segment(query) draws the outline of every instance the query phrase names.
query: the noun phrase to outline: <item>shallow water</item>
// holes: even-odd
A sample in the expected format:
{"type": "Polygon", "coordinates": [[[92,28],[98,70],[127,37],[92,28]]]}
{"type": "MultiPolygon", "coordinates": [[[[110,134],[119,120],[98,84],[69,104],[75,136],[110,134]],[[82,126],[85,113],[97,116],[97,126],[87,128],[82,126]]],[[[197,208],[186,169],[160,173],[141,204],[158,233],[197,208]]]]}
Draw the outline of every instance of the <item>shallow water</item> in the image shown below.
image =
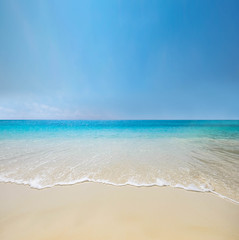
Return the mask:
{"type": "Polygon", "coordinates": [[[0,181],[27,184],[35,188],[41,188],[71,184],[88,181],[102,182],[117,185],[154,186],[152,185],[178,187],[196,191],[211,192],[238,202],[239,198],[239,121],[22,121],[9,121],[1,120],[0,125],[0,181]]]}

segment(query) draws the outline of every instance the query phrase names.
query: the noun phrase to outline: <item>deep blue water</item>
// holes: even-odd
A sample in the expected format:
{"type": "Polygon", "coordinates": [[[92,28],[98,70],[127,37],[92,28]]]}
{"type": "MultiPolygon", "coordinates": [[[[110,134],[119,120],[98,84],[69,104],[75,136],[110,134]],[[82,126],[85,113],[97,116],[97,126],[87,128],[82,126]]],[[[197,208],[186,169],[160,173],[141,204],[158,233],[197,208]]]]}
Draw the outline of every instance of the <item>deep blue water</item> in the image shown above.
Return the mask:
{"type": "Polygon", "coordinates": [[[239,139],[239,120],[226,120],[222,121],[218,120],[153,120],[126,120],[104,121],[71,120],[0,120],[0,138],[38,137],[57,137],[61,136],[68,137],[86,136],[97,137],[175,137],[200,137],[223,138],[232,138],[239,139]]]}

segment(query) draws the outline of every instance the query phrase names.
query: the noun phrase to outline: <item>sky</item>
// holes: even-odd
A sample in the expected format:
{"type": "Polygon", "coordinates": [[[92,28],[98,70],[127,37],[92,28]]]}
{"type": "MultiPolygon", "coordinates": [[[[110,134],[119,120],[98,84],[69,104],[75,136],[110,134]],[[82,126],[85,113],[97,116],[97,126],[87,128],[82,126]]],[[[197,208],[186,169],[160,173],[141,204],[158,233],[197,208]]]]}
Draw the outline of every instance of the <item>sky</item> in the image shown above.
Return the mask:
{"type": "Polygon", "coordinates": [[[98,0],[53,0],[49,1],[41,0],[0,0],[0,119],[239,119],[239,1],[225,0],[98,0]]]}

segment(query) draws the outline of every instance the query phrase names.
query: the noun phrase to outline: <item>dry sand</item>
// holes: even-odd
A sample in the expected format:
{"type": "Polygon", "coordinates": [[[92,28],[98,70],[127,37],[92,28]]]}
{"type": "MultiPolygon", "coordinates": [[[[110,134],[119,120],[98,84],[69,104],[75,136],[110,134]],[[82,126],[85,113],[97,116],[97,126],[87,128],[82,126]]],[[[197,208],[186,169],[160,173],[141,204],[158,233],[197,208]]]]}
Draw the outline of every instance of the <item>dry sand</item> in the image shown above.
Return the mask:
{"type": "Polygon", "coordinates": [[[86,183],[70,186],[62,186],[41,190],[32,189],[27,186],[12,184],[1,184],[0,185],[0,240],[36,240],[40,239],[49,240],[60,240],[64,239],[71,240],[109,240],[142,240],[158,239],[199,240],[215,240],[239,240],[239,205],[231,202],[209,193],[203,193],[191,192],[179,189],[175,189],[168,187],[142,187],[140,188],[128,186],[119,187],[95,183],[86,183]]]}

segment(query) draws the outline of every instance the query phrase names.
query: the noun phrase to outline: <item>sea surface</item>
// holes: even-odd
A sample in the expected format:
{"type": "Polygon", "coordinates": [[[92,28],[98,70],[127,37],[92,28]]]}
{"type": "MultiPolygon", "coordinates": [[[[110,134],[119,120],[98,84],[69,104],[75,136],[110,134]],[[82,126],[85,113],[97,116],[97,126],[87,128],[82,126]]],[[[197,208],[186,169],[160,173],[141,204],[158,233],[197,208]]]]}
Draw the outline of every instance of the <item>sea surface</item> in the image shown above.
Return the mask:
{"type": "Polygon", "coordinates": [[[61,185],[66,185],[90,181],[116,185],[153,186],[167,186],[202,192],[210,192],[239,204],[239,121],[159,121],[155,120],[107,121],[52,121],[46,120],[42,121],[28,120],[0,120],[0,182],[9,182],[21,184],[26,184],[39,189],[61,185]]]}

